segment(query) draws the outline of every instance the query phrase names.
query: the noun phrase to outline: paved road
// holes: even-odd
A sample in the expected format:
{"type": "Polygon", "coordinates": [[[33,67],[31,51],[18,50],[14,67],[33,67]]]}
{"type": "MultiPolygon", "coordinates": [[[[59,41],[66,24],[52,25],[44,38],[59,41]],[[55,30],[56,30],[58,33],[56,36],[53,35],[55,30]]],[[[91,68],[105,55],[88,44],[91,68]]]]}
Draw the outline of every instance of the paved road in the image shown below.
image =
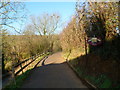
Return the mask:
{"type": "Polygon", "coordinates": [[[22,88],[87,88],[80,80],[75,74],[69,67],[65,61],[61,56],[61,55],[60,51],[59,53],[56,53],[50,56],[44,61],[39,64],[39,67],[36,68],[32,70],[30,75],[24,82],[22,88]]]}

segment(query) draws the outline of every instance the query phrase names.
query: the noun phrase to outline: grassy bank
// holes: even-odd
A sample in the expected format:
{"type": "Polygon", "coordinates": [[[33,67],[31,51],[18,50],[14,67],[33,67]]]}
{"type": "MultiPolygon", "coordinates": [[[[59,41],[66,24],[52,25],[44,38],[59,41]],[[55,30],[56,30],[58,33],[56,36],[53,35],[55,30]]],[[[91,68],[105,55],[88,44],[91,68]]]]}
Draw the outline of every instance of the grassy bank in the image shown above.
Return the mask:
{"type": "MultiPolygon", "coordinates": [[[[112,59],[104,60],[105,59],[100,57],[100,56],[93,53],[89,53],[87,56],[82,54],[83,55],[77,56],[75,53],[81,53],[76,51],[78,50],[75,51],[77,52],[71,52],[74,53],[74,54],[74,59],[72,55],[70,55],[68,59],[69,63],[70,64],[71,64],[74,69],[79,75],[79,76],[83,78],[89,82],[93,85],[99,88],[120,88],[119,70],[120,70],[119,65],[116,61],[115,63],[115,60],[112,59]]],[[[65,55],[67,53],[62,54],[64,55],[64,58],[66,58],[65,55]]]]}
{"type": "Polygon", "coordinates": [[[15,77],[16,85],[12,79],[8,84],[8,86],[7,84],[4,88],[3,86],[3,90],[16,90],[16,89],[21,87],[23,82],[24,82],[24,81],[30,74],[30,72],[38,62],[39,60],[40,62],[40,58],[41,59],[45,56],[49,55],[51,53],[49,53],[42,55],[42,56],[37,58],[33,63],[32,61],[32,64],[28,66],[26,70],[25,69],[24,73],[19,75],[15,77]]]}
{"type": "Polygon", "coordinates": [[[28,73],[32,70],[31,69],[27,71],[23,73],[23,74],[16,77],[15,76],[16,84],[12,81],[9,81],[11,82],[2,89],[4,90],[14,90],[21,87],[22,84],[24,80],[28,77],[30,73],[28,73]]]}

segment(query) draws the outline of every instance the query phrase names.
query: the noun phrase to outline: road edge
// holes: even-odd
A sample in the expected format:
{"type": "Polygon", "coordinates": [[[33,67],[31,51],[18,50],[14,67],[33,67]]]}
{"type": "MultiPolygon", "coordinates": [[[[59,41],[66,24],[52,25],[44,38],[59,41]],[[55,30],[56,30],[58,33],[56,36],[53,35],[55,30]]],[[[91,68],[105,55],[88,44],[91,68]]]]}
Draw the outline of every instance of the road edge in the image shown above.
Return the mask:
{"type": "Polygon", "coordinates": [[[72,69],[72,70],[76,75],[82,82],[83,84],[87,86],[90,90],[94,90],[98,88],[92,84],[88,81],[80,76],[73,66],[69,63],[67,59],[66,60],[67,65],[72,69]]]}

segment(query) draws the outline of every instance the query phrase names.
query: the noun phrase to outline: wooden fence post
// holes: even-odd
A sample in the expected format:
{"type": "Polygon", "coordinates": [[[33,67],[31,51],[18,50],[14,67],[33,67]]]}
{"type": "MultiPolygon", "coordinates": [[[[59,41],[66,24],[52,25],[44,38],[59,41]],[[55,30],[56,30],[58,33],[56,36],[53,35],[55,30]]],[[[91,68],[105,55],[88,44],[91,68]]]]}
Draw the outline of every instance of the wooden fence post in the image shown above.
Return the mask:
{"type": "MultiPolygon", "coordinates": [[[[16,72],[15,75],[13,74],[13,77],[21,72],[21,71],[24,71],[24,69],[25,69],[25,71],[28,70],[30,67],[28,67],[32,65],[32,62],[34,62],[40,56],[44,55],[44,54],[38,54],[31,57],[30,58],[23,61],[14,67],[17,67],[21,65],[22,68],[16,72]],[[23,64],[23,65],[22,64],[23,64]],[[24,64],[25,64],[25,65],[24,64]],[[24,66],[23,66],[24,65],[24,66]],[[26,68],[26,69],[25,68],[26,68]]],[[[14,72],[14,68],[12,70],[14,72]]],[[[33,67],[33,66],[32,66],[33,67]]],[[[24,73],[24,72],[23,72],[24,73]]]]}
{"type": "Polygon", "coordinates": [[[16,85],[15,75],[14,64],[14,60],[16,59],[16,55],[14,51],[12,54],[12,78],[15,85],[16,85]]]}
{"type": "Polygon", "coordinates": [[[16,85],[15,74],[14,66],[12,64],[12,78],[15,85],[16,85]]]}
{"type": "MultiPolygon", "coordinates": [[[[22,63],[20,63],[20,66],[22,70],[22,63]]],[[[22,71],[22,75],[24,73],[23,69],[22,71]]]]}

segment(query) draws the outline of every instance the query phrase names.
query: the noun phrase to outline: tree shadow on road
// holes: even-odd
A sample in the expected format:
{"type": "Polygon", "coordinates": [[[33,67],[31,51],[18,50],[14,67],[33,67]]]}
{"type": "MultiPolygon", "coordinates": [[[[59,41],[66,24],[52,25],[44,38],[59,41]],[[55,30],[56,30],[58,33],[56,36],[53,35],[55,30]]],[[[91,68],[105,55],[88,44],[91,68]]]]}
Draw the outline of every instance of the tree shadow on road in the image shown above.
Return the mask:
{"type": "Polygon", "coordinates": [[[66,62],[60,63],[54,63],[46,64],[45,66],[45,60],[43,60],[42,65],[42,66],[37,67],[31,70],[30,73],[30,74],[26,79],[23,84],[22,88],[32,88],[30,87],[35,88],[88,88],[83,84],[82,83],[72,70],[70,69],[66,62]]]}

